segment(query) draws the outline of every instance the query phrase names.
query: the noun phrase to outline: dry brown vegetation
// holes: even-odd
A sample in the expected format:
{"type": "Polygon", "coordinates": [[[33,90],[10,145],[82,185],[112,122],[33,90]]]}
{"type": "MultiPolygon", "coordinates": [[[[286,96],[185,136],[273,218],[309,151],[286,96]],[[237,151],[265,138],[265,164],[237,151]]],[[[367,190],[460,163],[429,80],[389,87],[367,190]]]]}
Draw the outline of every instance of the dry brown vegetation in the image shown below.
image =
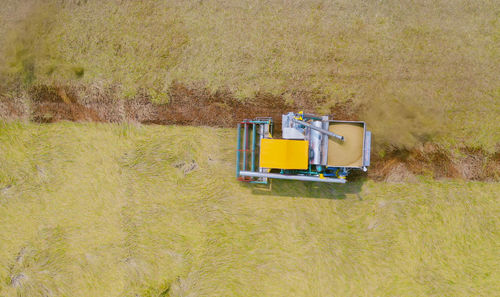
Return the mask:
{"type": "MultiPolygon", "coordinates": [[[[278,119],[281,112],[297,109],[333,114],[339,119],[365,119],[374,134],[375,159],[385,159],[411,151],[416,156],[429,144],[446,156],[452,166],[429,165],[411,171],[418,173],[432,171],[434,176],[493,176],[496,172],[471,174],[484,157],[489,165],[500,149],[500,125],[497,118],[500,113],[500,12],[496,1],[390,1],[367,3],[360,1],[212,1],[193,2],[173,1],[71,1],[5,0],[0,16],[0,115],[6,119],[21,118],[42,122],[63,120],[116,122],[133,121],[144,123],[230,126],[240,119],[256,116],[273,116],[278,119]]],[[[415,163],[434,164],[432,152],[430,157],[416,157],[415,163]]]]}

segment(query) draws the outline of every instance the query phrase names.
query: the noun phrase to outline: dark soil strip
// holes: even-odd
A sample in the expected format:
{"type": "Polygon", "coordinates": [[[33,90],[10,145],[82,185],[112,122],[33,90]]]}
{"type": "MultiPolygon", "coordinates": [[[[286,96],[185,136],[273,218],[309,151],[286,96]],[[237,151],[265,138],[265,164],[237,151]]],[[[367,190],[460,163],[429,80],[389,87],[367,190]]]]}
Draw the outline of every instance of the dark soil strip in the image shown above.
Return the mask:
{"type": "MultiPolygon", "coordinates": [[[[213,93],[204,88],[190,87],[177,83],[170,88],[170,102],[165,104],[154,104],[146,94],[139,94],[133,99],[123,100],[116,97],[119,92],[114,89],[91,88],[83,86],[72,87],[37,86],[30,89],[24,99],[0,98],[0,118],[9,119],[23,118],[40,123],[51,123],[64,120],[73,121],[118,122],[137,122],[145,124],[178,125],[202,125],[218,127],[235,127],[240,120],[257,117],[273,117],[278,135],[281,127],[281,115],[290,111],[316,112],[323,102],[311,99],[311,94],[293,94],[291,99],[285,101],[284,96],[275,96],[268,94],[257,94],[251,101],[238,101],[230,92],[220,91],[213,93]]],[[[500,180],[500,153],[488,154],[484,151],[465,148],[456,156],[450,156],[449,153],[431,144],[426,144],[420,148],[411,150],[397,149],[386,151],[384,158],[372,153],[372,165],[368,174],[369,179],[397,182],[410,182],[415,179],[415,175],[430,175],[436,178],[461,178],[469,180],[500,180]]],[[[359,109],[351,101],[344,104],[338,104],[330,108],[330,114],[341,120],[358,120],[359,109]]],[[[357,179],[364,177],[363,172],[352,176],[357,179]]]]}
{"type": "Polygon", "coordinates": [[[388,152],[383,158],[376,155],[372,155],[372,165],[369,171],[369,176],[373,179],[399,182],[400,181],[411,181],[415,180],[415,175],[430,175],[437,179],[450,178],[461,178],[466,180],[487,181],[496,181],[500,180],[500,153],[490,154],[478,149],[462,148],[453,156],[448,152],[432,144],[429,143],[420,148],[411,150],[412,151],[399,149],[388,152]]]}
{"type": "MultiPolygon", "coordinates": [[[[180,84],[174,84],[169,91],[170,97],[170,102],[165,104],[154,104],[149,96],[139,93],[134,99],[122,100],[116,98],[112,90],[96,91],[90,90],[90,96],[85,94],[89,91],[82,88],[55,87],[41,86],[33,87],[29,92],[31,111],[29,117],[33,122],[48,123],[64,120],[77,121],[116,122],[129,121],[150,124],[204,125],[218,127],[233,127],[243,119],[258,117],[273,117],[276,123],[275,127],[280,128],[281,114],[291,111],[303,110],[305,112],[314,112],[320,103],[312,101],[307,94],[296,94],[291,102],[286,102],[283,97],[266,94],[257,94],[251,101],[239,101],[229,92],[220,91],[212,93],[202,88],[190,88],[180,84]]],[[[331,107],[331,113],[340,119],[355,119],[356,111],[347,104],[331,107]]]]}

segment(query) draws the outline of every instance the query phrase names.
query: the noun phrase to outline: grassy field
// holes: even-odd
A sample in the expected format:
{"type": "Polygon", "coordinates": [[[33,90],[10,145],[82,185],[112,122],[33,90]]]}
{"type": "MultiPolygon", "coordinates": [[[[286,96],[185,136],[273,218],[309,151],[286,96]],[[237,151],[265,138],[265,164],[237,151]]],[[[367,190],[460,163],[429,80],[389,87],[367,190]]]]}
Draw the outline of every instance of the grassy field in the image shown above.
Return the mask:
{"type": "MultiPolygon", "coordinates": [[[[231,129],[126,124],[62,123],[47,125],[0,119],[0,296],[497,296],[500,291],[500,230],[500,183],[434,179],[418,175],[404,183],[359,180],[346,185],[322,185],[274,180],[271,188],[260,188],[237,182],[234,177],[235,131],[231,129]]],[[[79,100],[134,99],[145,98],[159,104],[169,102],[174,85],[186,86],[186,93],[222,92],[237,102],[255,102],[258,98],[284,98],[287,103],[308,99],[322,114],[341,102],[358,111],[374,134],[374,153],[380,156],[392,149],[416,149],[430,143],[454,156],[477,150],[491,158],[500,151],[500,12],[498,1],[396,1],[336,0],[236,1],[2,0],[0,4],[0,102],[1,114],[9,120],[7,99],[29,111],[33,106],[32,90],[40,87],[78,89],[79,100]]],[[[484,161],[466,163],[485,168],[484,161]]],[[[63,101],[73,101],[64,92],[63,101]]],[[[193,105],[202,102],[194,96],[193,105]]],[[[123,100],[116,107],[123,110],[123,100]]]]}
{"type": "Polygon", "coordinates": [[[500,216],[500,184],[451,180],[435,181],[419,176],[414,183],[377,183],[367,180],[345,185],[322,185],[294,182],[274,182],[271,189],[260,189],[237,182],[234,177],[234,130],[197,127],[155,126],[63,123],[43,125],[0,122],[0,296],[496,296],[500,290],[500,257],[498,253],[500,216]]]}
{"type": "Polygon", "coordinates": [[[367,121],[374,132],[376,149],[387,147],[412,148],[429,141],[449,149],[466,146],[496,152],[500,145],[500,128],[497,119],[500,109],[500,10],[498,1],[403,1],[395,0],[368,2],[343,0],[333,1],[310,0],[286,1],[174,1],[21,0],[3,0],[0,13],[0,92],[7,98],[18,95],[12,93],[20,84],[25,90],[35,85],[95,86],[99,88],[116,87],[119,97],[132,98],[142,89],[156,102],[168,102],[170,88],[174,80],[192,87],[211,91],[230,90],[237,100],[252,100],[256,93],[270,93],[293,101],[305,96],[321,103],[317,111],[324,112],[337,103],[349,101],[350,105],[363,106],[361,118],[367,121]]]}

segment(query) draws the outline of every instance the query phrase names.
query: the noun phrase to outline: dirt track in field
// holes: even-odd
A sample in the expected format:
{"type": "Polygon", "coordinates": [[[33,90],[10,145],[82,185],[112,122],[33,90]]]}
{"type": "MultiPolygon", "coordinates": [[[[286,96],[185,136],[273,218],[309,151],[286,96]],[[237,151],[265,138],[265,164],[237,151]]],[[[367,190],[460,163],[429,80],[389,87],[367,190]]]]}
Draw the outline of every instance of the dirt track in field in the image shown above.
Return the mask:
{"type": "MultiPolygon", "coordinates": [[[[284,97],[267,94],[257,94],[251,101],[239,101],[229,92],[223,91],[212,93],[203,88],[190,87],[180,84],[174,84],[169,91],[170,101],[164,104],[154,104],[146,94],[139,94],[133,99],[123,100],[116,97],[117,92],[111,88],[63,87],[38,86],[16,99],[0,98],[0,117],[8,120],[21,119],[42,123],[51,123],[65,120],[83,122],[87,121],[100,122],[135,122],[144,124],[177,125],[203,125],[217,127],[235,127],[237,123],[243,119],[266,116],[271,117],[275,120],[275,128],[280,132],[282,114],[291,111],[315,112],[322,102],[316,99],[312,100],[310,94],[295,94],[288,102],[284,97]]],[[[372,152],[372,165],[367,176],[373,179],[394,182],[411,182],[416,180],[415,175],[430,175],[436,178],[460,178],[468,180],[500,180],[500,152],[489,154],[483,151],[463,147],[457,156],[453,156],[431,143],[427,143],[412,150],[399,149],[387,150],[383,157],[372,152]]],[[[350,102],[338,104],[330,108],[330,113],[340,120],[360,120],[357,116],[362,107],[356,106],[350,102]]],[[[353,178],[361,178],[364,174],[353,174],[353,178]]]]}
{"type": "MultiPolygon", "coordinates": [[[[266,94],[257,94],[251,101],[239,101],[229,92],[220,91],[213,93],[201,88],[190,88],[180,84],[174,84],[169,91],[170,99],[169,103],[161,104],[154,104],[146,94],[138,94],[134,99],[122,100],[115,98],[114,90],[91,90],[87,93],[83,88],[73,88],[40,86],[32,88],[28,93],[30,109],[28,113],[24,115],[34,122],[49,123],[65,120],[76,121],[117,122],[137,122],[145,124],[155,124],[166,125],[170,124],[185,125],[204,125],[218,127],[233,127],[243,119],[265,116],[273,117],[276,123],[276,128],[280,128],[281,114],[290,111],[302,110],[306,112],[313,112],[318,105],[317,100],[314,105],[307,94],[296,94],[293,102],[287,102],[283,97],[266,94]]],[[[349,104],[333,106],[330,112],[340,119],[355,119],[356,110],[347,108],[349,104]]],[[[21,107],[12,102],[8,107],[13,115],[22,116],[23,112],[21,107]]]]}

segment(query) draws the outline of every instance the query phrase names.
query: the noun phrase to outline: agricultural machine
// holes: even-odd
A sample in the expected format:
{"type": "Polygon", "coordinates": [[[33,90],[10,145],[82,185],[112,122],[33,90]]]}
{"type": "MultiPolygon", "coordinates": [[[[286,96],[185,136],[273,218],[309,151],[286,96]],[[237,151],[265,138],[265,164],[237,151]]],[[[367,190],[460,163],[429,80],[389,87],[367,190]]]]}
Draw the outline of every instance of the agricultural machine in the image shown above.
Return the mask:
{"type": "Polygon", "coordinates": [[[371,132],[366,130],[366,123],[359,121],[344,121],[330,120],[328,116],[318,116],[301,112],[297,113],[292,112],[282,115],[282,139],[273,138],[273,119],[268,117],[261,117],[250,120],[244,120],[237,126],[237,149],[236,174],[238,179],[246,182],[267,184],[270,179],[281,179],[338,183],[345,183],[347,175],[353,170],[361,170],[366,171],[370,163],[371,132]]]}

